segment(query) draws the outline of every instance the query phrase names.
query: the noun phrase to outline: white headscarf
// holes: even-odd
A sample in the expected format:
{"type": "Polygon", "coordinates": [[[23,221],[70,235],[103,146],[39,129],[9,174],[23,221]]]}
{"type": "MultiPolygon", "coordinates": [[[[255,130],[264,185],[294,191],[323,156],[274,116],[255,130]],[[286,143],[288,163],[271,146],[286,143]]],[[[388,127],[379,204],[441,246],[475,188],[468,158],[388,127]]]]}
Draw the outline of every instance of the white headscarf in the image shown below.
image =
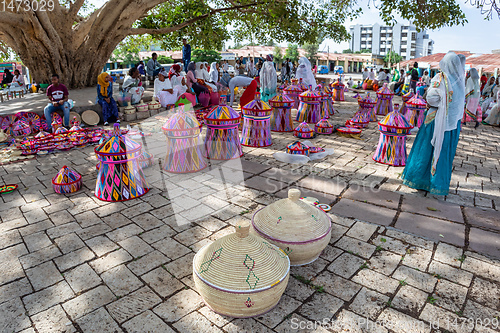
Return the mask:
{"type": "Polygon", "coordinates": [[[435,118],[434,132],[431,143],[434,147],[433,163],[431,170],[431,174],[435,174],[436,168],[441,151],[444,138],[445,131],[452,131],[456,129],[459,121],[462,119],[464,110],[465,90],[465,73],[464,69],[465,63],[458,55],[453,52],[448,52],[440,62],[441,73],[435,76],[431,82],[431,86],[427,93],[427,102],[432,106],[437,108],[435,118]]]}
{"type": "Polygon", "coordinates": [[[203,70],[203,66],[204,66],[203,62],[196,62],[196,68],[195,72],[196,76],[196,79],[204,79],[203,70]]]}
{"type": "Polygon", "coordinates": [[[209,74],[210,82],[217,83],[217,81],[218,83],[219,73],[216,66],[216,62],[212,62],[211,65],[209,74]]]}
{"type": "Polygon", "coordinates": [[[277,85],[277,74],[272,61],[265,61],[263,65],[263,67],[260,73],[260,83],[262,90],[263,93],[271,93],[276,91],[277,85]]]}
{"type": "Polygon", "coordinates": [[[308,86],[315,87],[316,85],[316,81],[312,72],[311,68],[311,64],[307,58],[305,57],[301,57],[298,62],[298,67],[296,71],[296,78],[300,80],[302,78],[303,83],[308,86]]]}
{"type": "Polygon", "coordinates": [[[478,72],[476,68],[472,68],[470,71],[470,77],[467,79],[466,86],[465,94],[468,95],[473,98],[478,98],[480,93],[480,89],[479,76],[478,72]]]}

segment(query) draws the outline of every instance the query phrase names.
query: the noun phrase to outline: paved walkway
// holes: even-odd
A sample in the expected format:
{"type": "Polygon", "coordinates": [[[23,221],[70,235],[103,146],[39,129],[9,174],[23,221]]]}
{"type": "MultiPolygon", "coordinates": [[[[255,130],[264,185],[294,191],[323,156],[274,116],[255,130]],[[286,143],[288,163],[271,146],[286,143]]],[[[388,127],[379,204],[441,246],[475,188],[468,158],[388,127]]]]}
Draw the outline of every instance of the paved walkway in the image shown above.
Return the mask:
{"type": "MultiPolygon", "coordinates": [[[[336,150],[334,156],[307,166],[291,166],[270,159],[272,153],[283,148],[293,140],[290,134],[273,135],[274,145],[263,149],[244,149],[246,155],[240,160],[213,163],[206,169],[194,174],[175,175],[160,171],[165,147],[163,134],[157,132],[143,139],[144,146],[158,158],[158,164],[144,171],[152,188],[144,197],[120,203],[105,203],[92,196],[96,178],[93,147],[44,156],[37,159],[0,167],[2,182],[20,184],[17,191],[1,197],[0,214],[0,332],[294,332],[298,331],[337,332],[499,332],[500,300],[500,227],[498,207],[499,193],[492,190],[499,183],[498,129],[482,127],[478,130],[464,129],[454,169],[465,178],[456,178],[455,194],[438,199],[402,186],[398,176],[402,169],[379,165],[370,160],[378,134],[372,129],[364,130],[362,140],[327,136],[318,137],[313,142],[336,150]],[[293,276],[279,305],[268,314],[253,319],[235,320],[214,314],[205,306],[196,291],[191,276],[193,255],[203,246],[233,231],[233,226],[251,218],[256,210],[286,195],[288,188],[300,188],[303,194],[333,205],[330,215],[334,223],[330,244],[314,264],[291,268],[293,276]],[[84,186],[79,192],[69,195],[54,194],[49,181],[63,164],[70,166],[82,173],[84,186]],[[326,324],[312,329],[316,320],[326,324]]],[[[342,112],[332,120],[341,123],[352,113],[352,103],[347,102],[338,107],[342,112]]],[[[143,121],[139,126],[146,131],[158,131],[162,121],[155,118],[143,121]]]]}

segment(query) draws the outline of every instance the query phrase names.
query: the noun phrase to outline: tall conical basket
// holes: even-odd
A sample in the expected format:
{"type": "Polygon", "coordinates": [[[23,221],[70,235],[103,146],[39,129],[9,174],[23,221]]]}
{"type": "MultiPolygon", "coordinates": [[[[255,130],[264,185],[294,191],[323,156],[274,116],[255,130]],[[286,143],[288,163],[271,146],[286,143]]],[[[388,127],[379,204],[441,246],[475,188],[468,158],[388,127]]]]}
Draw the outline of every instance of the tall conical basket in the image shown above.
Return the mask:
{"type": "Polygon", "coordinates": [[[269,311],[276,306],[285,290],[288,282],[290,271],[290,262],[288,256],[280,249],[264,239],[249,234],[249,223],[236,227],[236,233],[227,235],[204,247],[196,254],[193,260],[193,278],[196,288],[209,308],[219,314],[239,318],[247,318],[261,315],[269,311]]]}
{"type": "Polygon", "coordinates": [[[380,135],[379,141],[375,152],[372,158],[377,162],[383,164],[395,166],[405,166],[407,161],[406,138],[410,131],[413,127],[399,111],[398,106],[378,123],[379,127],[380,135]]]}
{"type": "Polygon", "coordinates": [[[414,95],[406,104],[407,109],[405,117],[411,125],[420,128],[424,120],[424,116],[426,111],[427,105],[426,101],[421,98],[417,95],[414,95]]]}
{"type": "Polygon", "coordinates": [[[273,107],[273,111],[271,115],[271,131],[276,132],[293,132],[293,121],[291,113],[291,109],[294,103],[294,101],[288,97],[281,94],[279,94],[269,100],[270,107],[273,107]]]}
{"type": "Polygon", "coordinates": [[[361,99],[358,99],[359,108],[357,112],[361,112],[367,114],[370,122],[377,122],[377,115],[375,109],[376,101],[375,101],[371,98],[369,93],[367,93],[365,97],[361,99]]]}
{"type": "Polygon", "coordinates": [[[394,93],[388,88],[387,83],[384,83],[383,87],[378,90],[377,93],[377,102],[375,108],[377,114],[380,115],[387,115],[388,113],[393,111],[392,98],[393,100],[394,93]]]}
{"type": "Polygon", "coordinates": [[[242,113],[244,120],[240,141],[243,146],[256,147],[266,147],[272,145],[271,126],[270,117],[271,119],[272,108],[266,103],[259,99],[255,99],[246,105],[242,107],[242,113]]]}
{"type": "Polygon", "coordinates": [[[224,104],[215,107],[204,117],[207,127],[207,131],[204,142],[207,158],[218,160],[227,160],[241,157],[243,154],[239,136],[238,128],[241,117],[234,109],[224,104]]]}
{"type": "Polygon", "coordinates": [[[299,97],[300,101],[298,111],[296,117],[296,122],[305,122],[315,124],[321,120],[321,116],[320,103],[322,96],[320,93],[312,90],[312,86],[308,91],[303,92],[299,97]]]}
{"type": "Polygon", "coordinates": [[[120,128],[119,124],[114,124],[113,134],[101,144],[94,149],[98,159],[99,168],[94,195],[101,200],[113,202],[130,200],[141,196],[145,194],[150,190],[149,185],[142,170],[139,160],[141,153],[142,146],[138,143],[122,134],[120,128]]]}

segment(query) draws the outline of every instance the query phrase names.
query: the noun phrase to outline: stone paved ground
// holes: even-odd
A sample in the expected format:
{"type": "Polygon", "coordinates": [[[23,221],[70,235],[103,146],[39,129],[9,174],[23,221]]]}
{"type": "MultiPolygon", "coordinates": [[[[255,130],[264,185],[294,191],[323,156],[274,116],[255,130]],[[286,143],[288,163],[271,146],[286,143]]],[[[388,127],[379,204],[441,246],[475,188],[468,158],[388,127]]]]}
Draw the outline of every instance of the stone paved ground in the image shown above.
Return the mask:
{"type": "MultiPolygon", "coordinates": [[[[20,184],[18,191],[2,196],[0,208],[0,332],[293,332],[297,331],[338,332],[500,332],[500,286],[499,157],[498,147],[500,131],[492,128],[464,129],[455,161],[451,195],[444,198],[435,198],[402,186],[398,177],[402,169],[376,164],[370,158],[379,137],[372,124],[360,140],[324,135],[313,140],[319,145],[336,149],[334,155],[310,165],[297,167],[270,159],[273,152],[281,150],[293,140],[290,134],[273,135],[274,146],[261,149],[246,149],[242,160],[214,163],[200,173],[177,175],[161,172],[160,164],[144,171],[153,189],[141,198],[120,203],[105,203],[92,196],[96,177],[93,147],[45,156],[37,159],[0,167],[1,182],[20,184]],[[292,268],[292,277],[280,304],[268,314],[252,319],[232,319],[214,314],[204,304],[194,288],[191,275],[193,255],[203,246],[233,231],[233,226],[250,218],[256,210],[286,195],[288,187],[299,187],[304,194],[333,205],[330,215],[334,223],[331,242],[319,259],[310,265],[292,268]],[[83,174],[84,188],[72,195],[60,195],[53,192],[49,181],[65,163],[83,174]],[[313,321],[330,322],[333,317],[337,320],[331,325],[311,327],[313,321]]],[[[164,149],[163,134],[157,133],[144,139],[144,146],[161,160],[164,149]]],[[[341,112],[332,122],[343,122],[351,113],[355,103],[347,102],[337,106],[341,112]]],[[[150,119],[140,125],[145,130],[158,129],[159,122],[150,119]]]]}

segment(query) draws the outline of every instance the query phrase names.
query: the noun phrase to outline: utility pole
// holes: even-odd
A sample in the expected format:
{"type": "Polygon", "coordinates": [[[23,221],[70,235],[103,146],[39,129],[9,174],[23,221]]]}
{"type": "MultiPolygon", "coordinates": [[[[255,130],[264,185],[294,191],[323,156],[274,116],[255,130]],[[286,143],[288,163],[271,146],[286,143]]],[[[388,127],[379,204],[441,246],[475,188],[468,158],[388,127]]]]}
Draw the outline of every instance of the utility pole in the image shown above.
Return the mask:
{"type": "Polygon", "coordinates": [[[328,50],[327,53],[327,66],[328,72],[330,71],[330,67],[329,52],[329,45],[327,49],[328,50]]]}

